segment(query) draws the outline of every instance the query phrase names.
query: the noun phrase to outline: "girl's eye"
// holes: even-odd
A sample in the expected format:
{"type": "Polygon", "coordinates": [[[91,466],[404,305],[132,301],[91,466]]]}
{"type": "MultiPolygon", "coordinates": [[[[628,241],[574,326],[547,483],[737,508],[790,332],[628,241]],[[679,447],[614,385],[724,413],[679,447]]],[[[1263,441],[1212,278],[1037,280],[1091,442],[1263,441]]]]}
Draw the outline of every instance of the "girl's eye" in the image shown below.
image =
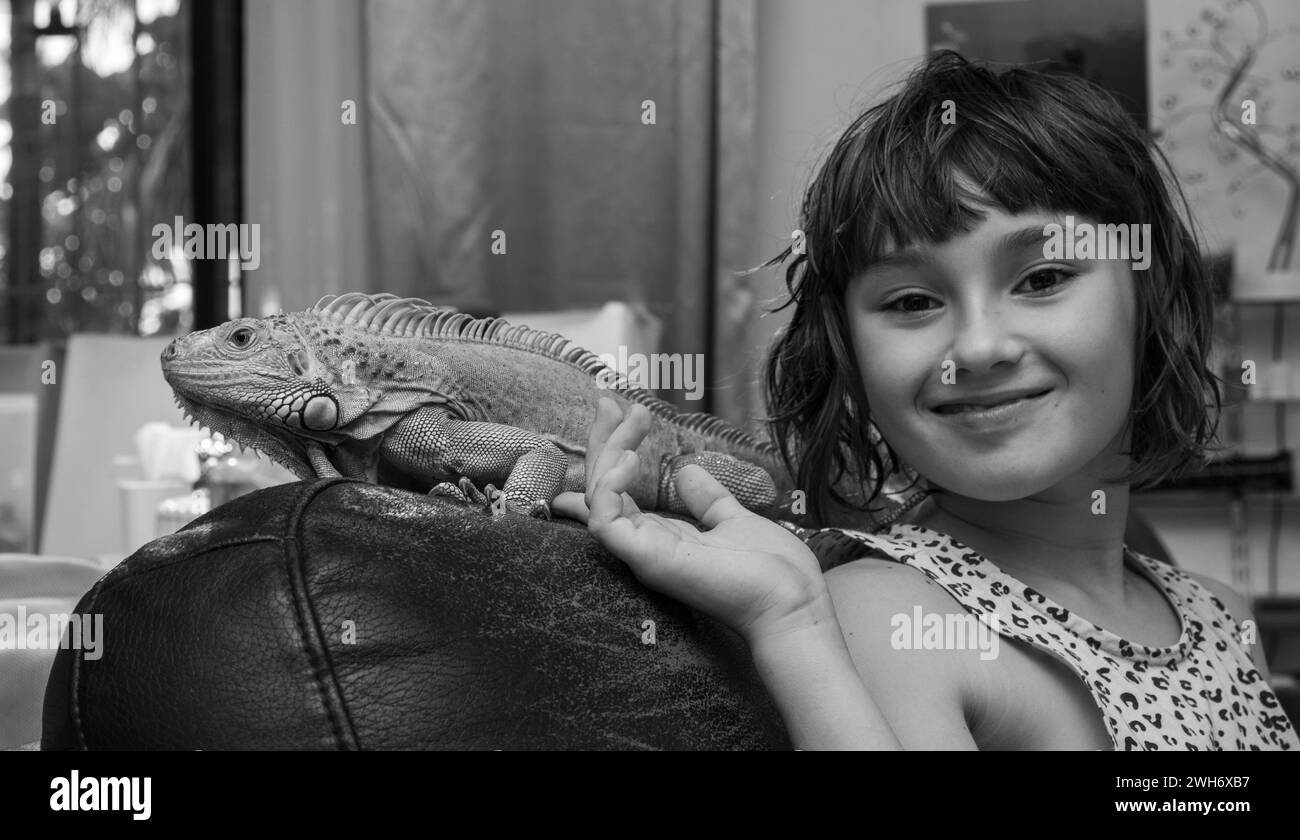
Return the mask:
{"type": "Polygon", "coordinates": [[[1038,270],[1026,276],[1020,285],[1030,285],[1030,293],[1037,292],[1052,292],[1067,283],[1076,276],[1062,269],[1051,268],[1038,270]]]}
{"type": "MultiPolygon", "coordinates": [[[[1027,275],[1017,287],[1026,286],[1026,291],[1030,296],[1045,297],[1054,293],[1075,278],[1076,274],[1060,268],[1046,268],[1037,270],[1027,275]]],[[[911,314],[925,313],[943,304],[935,298],[921,293],[910,293],[899,297],[881,307],[883,311],[911,314]]]]}
{"type": "Polygon", "coordinates": [[[883,306],[883,311],[888,311],[908,313],[914,313],[928,311],[931,307],[922,305],[931,302],[936,302],[936,299],[926,295],[913,293],[902,296],[883,306]]]}

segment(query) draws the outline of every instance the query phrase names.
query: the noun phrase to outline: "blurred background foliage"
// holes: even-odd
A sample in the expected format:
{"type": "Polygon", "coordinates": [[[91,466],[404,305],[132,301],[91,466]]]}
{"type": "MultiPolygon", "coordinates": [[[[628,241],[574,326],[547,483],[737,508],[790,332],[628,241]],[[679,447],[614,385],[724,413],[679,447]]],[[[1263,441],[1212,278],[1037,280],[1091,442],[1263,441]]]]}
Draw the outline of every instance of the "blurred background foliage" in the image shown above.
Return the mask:
{"type": "Polygon", "coordinates": [[[191,268],[178,252],[157,260],[151,253],[151,230],[156,223],[192,215],[192,177],[188,1],[177,0],[0,0],[0,30],[4,59],[0,75],[0,249],[0,342],[22,343],[61,338],[78,331],[154,335],[185,331],[190,326],[191,268]]]}

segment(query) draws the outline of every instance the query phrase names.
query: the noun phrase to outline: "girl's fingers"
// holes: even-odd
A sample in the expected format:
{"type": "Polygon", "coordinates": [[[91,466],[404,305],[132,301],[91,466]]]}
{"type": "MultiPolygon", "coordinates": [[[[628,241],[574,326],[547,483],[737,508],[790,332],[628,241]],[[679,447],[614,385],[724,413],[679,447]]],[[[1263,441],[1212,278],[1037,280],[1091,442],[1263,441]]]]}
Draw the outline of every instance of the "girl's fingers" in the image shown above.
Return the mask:
{"type": "Polygon", "coordinates": [[[624,451],[635,451],[650,430],[651,416],[648,410],[643,406],[632,404],[624,414],[614,402],[610,400],[613,412],[621,419],[606,441],[597,464],[597,472],[603,469],[603,459],[609,458],[611,465],[619,459],[624,451]]]}
{"type": "Polygon", "coordinates": [[[614,401],[602,396],[598,401],[596,416],[591,428],[585,456],[585,469],[586,483],[585,502],[589,508],[592,501],[592,492],[598,476],[598,462],[609,438],[622,419],[620,410],[614,401]]]}
{"type": "Polygon", "coordinates": [[[635,453],[625,452],[588,491],[589,499],[588,529],[613,553],[627,560],[628,556],[639,558],[650,548],[636,537],[641,513],[623,490],[635,475],[636,467],[635,453]],[[629,503],[632,512],[629,516],[629,503]]]}
{"type": "Polygon", "coordinates": [[[588,520],[589,510],[584,495],[574,492],[565,492],[556,496],[551,505],[552,512],[564,517],[577,520],[585,524],[588,520]]]}
{"type": "Polygon", "coordinates": [[[591,491],[606,472],[611,469],[625,451],[634,451],[649,432],[651,421],[650,413],[644,406],[632,405],[625,415],[614,400],[603,397],[599,400],[597,420],[593,427],[586,456],[586,492],[588,508],[592,505],[591,491]],[[608,432],[611,422],[614,427],[608,432]]]}
{"type": "Polygon", "coordinates": [[[708,530],[716,527],[724,521],[741,516],[751,516],[755,514],[743,507],[727,489],[702,467],[692,464],[680,470],[676,478],[678,492],[693,516],[708,530]]]}
{"type": "MultiPolygon", "coordinates": [[[[650,430],[651,418],[649,410],[644,406],[637,404],[631,404],[625,414],[620,412],[622,421],[610,436],[606,444],[606,449],[615,447],[626,450],[635,450],[650,430]]],[[[617,412],[619,407],[610,400],[617,412]]]]}
{"type": "Polygon", "coordinates": [[[606,397],[601,397],[598,401],[595,419],[590,430],[586,458],[586,465],[589,473],[594,467],[596,458],[604,448],[607,441],[614,430],[622,419],[621,412],[616,402],[606,397]]]}
{"type": "MultiPolygon", "coordinates": [[[[568,491],[557,496],[551,505],[552,511],[562,516],[580,521],[584,524],[588,522],[590,513],[584,494],[568,491]]],[[[623,516],[633,517],[641,513],[640,509],[630,495],[622,492],[623,504],[623,516]]]]}
{"type": "Polygon", "coordinates": [[[684,542],[698,544],[698,532],[680,522],[641,513],[627,494],[615,492],[623,485],[635,479],[636,461],[634,453],[628,452],[606,474],[597,486],[588,521],[588,529],[607,550],[628,564],[638,579],[653,588],[661,590],[683,572],[678,557],[678,549],[684,542]],[[636,513],[632,515],[625,514],[629,508],[636,513]],[[618,507],[621,495],[624,507],[618,507]]]}
{"type": "MultiPolygon", "coordinates": [[[[589,522],[590,512],[583,494],[569,491],[559,494],[550,506],[553,512],[561,516],[577,520],[585,524],[589,522]]],[[[666,529],[674,534],[681,540],[694,543],[699,543],[699,532],[690,521],[675,519],[658,519],[657,521],[666,529]]],[[[641,511],[629,494],[623,493],[623,516],[631,518],[639,515],[641,511]]]]}
{"type": "Polygon", "coordinates": [[[593,500],[588,505],[588,522],[592,520],[603,496],[605,506],[600,510],[611,517],[623,516],[635,520],[641,516],[641,511],[626,490],[636,479],[638,459],[634,451],[625,451],[618,457],[608,456],[606,460],[611,466],[597,480],[595,486],[587,491],[593,500]]]}

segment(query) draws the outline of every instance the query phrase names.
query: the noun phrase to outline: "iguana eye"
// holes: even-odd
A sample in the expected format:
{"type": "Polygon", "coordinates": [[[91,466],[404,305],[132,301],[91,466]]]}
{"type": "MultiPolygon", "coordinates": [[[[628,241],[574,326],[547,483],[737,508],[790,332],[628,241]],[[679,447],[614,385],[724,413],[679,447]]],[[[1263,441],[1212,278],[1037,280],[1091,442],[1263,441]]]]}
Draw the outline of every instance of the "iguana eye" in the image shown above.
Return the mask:
{"type": "Polygon", "coordinates": [[[228,338],[228,342],[237,349],[245,349],[252,344],[255,336],[254,331],[250,328],[244,326],[233,331],[228,338]]]}

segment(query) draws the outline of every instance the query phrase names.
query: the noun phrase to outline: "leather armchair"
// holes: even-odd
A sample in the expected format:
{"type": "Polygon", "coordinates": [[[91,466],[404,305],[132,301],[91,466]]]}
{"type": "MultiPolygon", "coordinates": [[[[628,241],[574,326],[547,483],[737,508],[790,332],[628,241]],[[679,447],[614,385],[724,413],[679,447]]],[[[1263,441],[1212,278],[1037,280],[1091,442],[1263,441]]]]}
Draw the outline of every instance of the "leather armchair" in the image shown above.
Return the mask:
{"type": "Polygon", "coordinates": [[[233,500],[172,535],[155,540],[118,565],[81,598],[77,611],[103,614],[102,658],[92,661],[76,650],[59,650],[47,685],[41,746],[47,750],[130,749],[789,749],[789,740],[738,636],[699,614],[645,589],[576,522],[493,517],[449,501],[341,478],[280,485],[233,500]]]}

